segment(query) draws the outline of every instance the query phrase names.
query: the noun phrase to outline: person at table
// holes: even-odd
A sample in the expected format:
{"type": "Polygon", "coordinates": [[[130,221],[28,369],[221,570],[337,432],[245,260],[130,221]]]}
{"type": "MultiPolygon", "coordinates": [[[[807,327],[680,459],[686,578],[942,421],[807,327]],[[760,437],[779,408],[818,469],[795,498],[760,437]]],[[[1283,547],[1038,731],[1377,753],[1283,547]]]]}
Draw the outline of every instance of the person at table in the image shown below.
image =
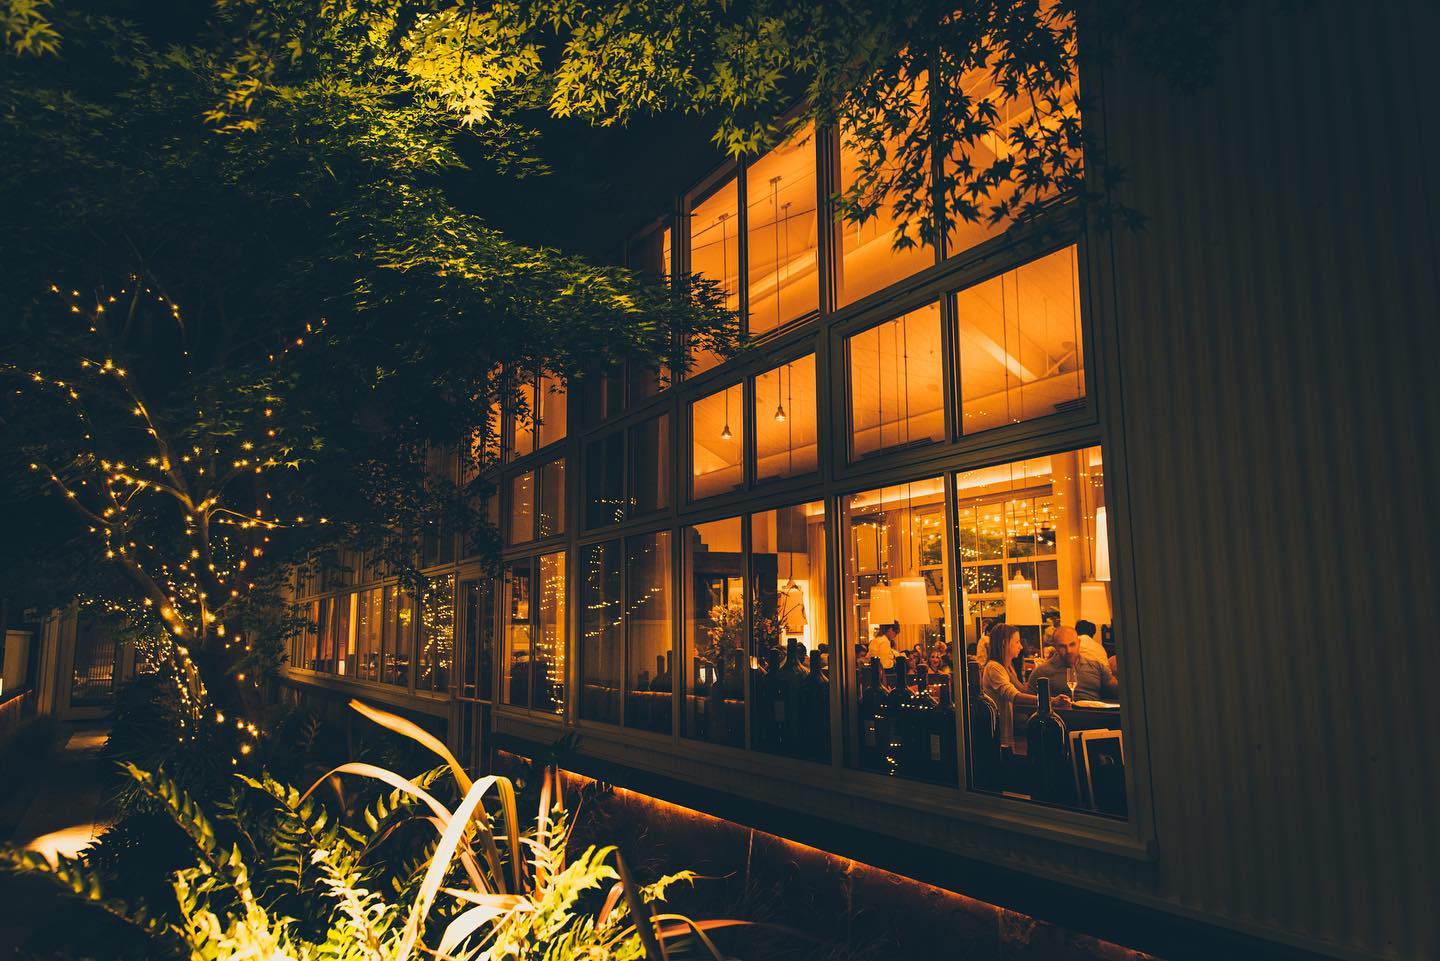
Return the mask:
{"type": "Polygon", "coordinates": [[[871,658],[878,658],[882,668],[887,671],[894,668],[896,655],[894,646],[899,636],[899,625],[897,621],[878,626],[870,643],[868,652],[871,658]]]}
{"type": "MultiPolygon", "coordinates": [[[[999,714],[998,723],[1001,747],[1013,747],[1013,709],[1015,704],[1034,705],[1038,703],[1038,696],[1023,688],[1012,664],[1021,652],[1021,634],[1017,626],[997,622],[991,629],[988,640],[988,654],[981,672],[981,690],[994,701],[999,714]]],[[[1069,698],[1063,694],[1058,694],[1054,701],[1056,707],[1069,707],[1069,698]]]]}
{"type": "Polygon", "coordinates": [[[1026,689],[1034,694],[1038,678],[1049,678],[1052,695],[1056,692],[1068,691],[1067,672],[1072,666],[1075,670],[1077,681],[1074,700],[1117,700],[1119,695],[1119,684],[1105,662],[1095,660],[1080,653],[1080,637],[1072,626],[1060,626],[1051,637],[1054,651],[1050,657],[1036,666],[1029,679],[1026,689]]]}
{"type": "Polygon", "coordinates": [[[1081,619],[1076,622],[1075,631],[1079,635],[1080,653],[1085,656],[1111,667],[1112,673],[1114,672],[1114,665],[1112,657],[1108,654],[1103,646],[1096,638],[1097,629],[1095,624],[1088,620],[1081,619]]]}

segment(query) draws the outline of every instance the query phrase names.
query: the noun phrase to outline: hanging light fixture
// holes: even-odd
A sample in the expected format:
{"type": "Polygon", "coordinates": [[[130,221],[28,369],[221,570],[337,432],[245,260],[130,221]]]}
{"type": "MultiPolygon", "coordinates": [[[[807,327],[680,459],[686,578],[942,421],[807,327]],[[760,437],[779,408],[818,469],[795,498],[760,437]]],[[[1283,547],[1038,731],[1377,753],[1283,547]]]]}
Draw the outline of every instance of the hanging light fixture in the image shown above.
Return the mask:
{"type": "Polygon", "coordinates": [[[728,406],[729,388],[727,387],[724,392],[725,419],[720,436],[722,440],[731,440],[733,436],[728,421],[728,406]]]}
{"type": "Polygon", "coordinates": [[[871,588],[870,595],[869,617],[872,630],[881,625],[893,623],[897,620],[895,613],[895,607],[892,589],[888,584],[877,584],[871,588]]]}
{"type": "Polygon", "coordinates": [[[930,623],[926,585],[923,577],[900,577],[894,584],[898,620],[902,625],[925,625],[930,623]]]}
{"type": "MultiPolygon", "coordinates": [[[[777,406],[774,415],[775,422],[784,423],[786,420],[786,412],[783,405],[784,374],[789,365],[781,365],[777,372],[777,406]]],[[[791,377],[793,383],[793,371],[791,377]]]]}
{"type": "Polygon", "coordinates": [[[1080,618],[1098,625],[1107,625],[1111,623],[1112,615],[1108,594],[1108,585],[1103,581],[1083,581],[1080,585],[1080,618]]]}
{"type": "Polygon", "coordinates": [[[1095,554],[1094,575],[1096,581],[1107,582],[1111,580],[1109,547],[1108,546],[1108,525],[1107,510],[1104,505],[1096,508],[1095,517],[1095,554]]]}
{"type": "Polygon", "coordinates": [[[1029,580],[1017,571],[1014,578],[1006,584],[1005,617],[1006,623],[1018,626],[1037,626],[1041,624],[1041,613],[1038,594],[1029,580]]]}

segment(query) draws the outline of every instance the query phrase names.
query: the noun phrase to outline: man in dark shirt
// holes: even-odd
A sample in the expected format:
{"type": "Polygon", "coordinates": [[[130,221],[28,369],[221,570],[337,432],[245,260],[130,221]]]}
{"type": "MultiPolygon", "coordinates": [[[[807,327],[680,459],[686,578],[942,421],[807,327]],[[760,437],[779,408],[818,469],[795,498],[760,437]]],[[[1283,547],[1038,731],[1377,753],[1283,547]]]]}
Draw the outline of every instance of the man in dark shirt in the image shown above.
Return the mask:
{"type": "Polygon", "coordinates": [[[1027,689],[1030,693],[1036,693],[1036,680],[1042,677],[1049,678],[1051,694],[1068,693],[1067,669],[1074,666],[1077,677],[1075,700],[1117,700],[1119,695],[1119,684],[1107,665],[1085,656],[1080,651],[1080,639],[1074,628],[1062,625],[1056,629],[1051,638],[1055,650],[1050,658],[1036,667],[1028,680],[1027,689]]]}

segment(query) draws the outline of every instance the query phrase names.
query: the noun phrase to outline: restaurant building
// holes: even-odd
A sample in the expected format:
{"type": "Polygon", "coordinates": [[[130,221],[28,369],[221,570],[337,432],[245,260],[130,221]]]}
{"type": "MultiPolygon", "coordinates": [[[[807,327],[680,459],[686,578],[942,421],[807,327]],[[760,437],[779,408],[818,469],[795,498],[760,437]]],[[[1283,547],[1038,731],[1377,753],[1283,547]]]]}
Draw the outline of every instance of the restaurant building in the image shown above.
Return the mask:
{"type": "MultiPolygon", "coordinates": [[[[1127,175],[1115,198],[1144,215],[1142,228],[1101,230],[1058,204],[1044,223],[1008,230],[961,223],[935,248],[894,249],[885,213],[861,226],[838,223],[828,198],[847,185],[856,161],[841,132],[809,128],[761,158],[710,170],[625,247],[629,265],[670,277],[699,273],[720,283],[756,346],[729,360],[701,355],[681,379],[638,368],[567,385],[539,376],[527,388],[535,417],[506,417],[495,507],[504,539],[503,577],[487,576],[460,536],[425,543],[431,586],[414,598],[393,582],[354,583],[342,572],[304,578],[298,591],[319,631],[296,640],[285,681],[310,695],[361,696],[424,717],[461,749],[533,754],[573,732],[578,773],[1084,933],[1169,957],[1437,957],[1439,728],[1427,703],[1426,633],[1437,577],[1433,545],[1440,393],[1429,370],[1440,312],[1434,59],[1420,55],[1418,37],[1435,35],[1436,11],[1416,3],[1360,10],[1324,2],[1277,12],[1235,6],[1213,80],[1192,89],[1168,86],[1122,56],[1079,77],[1087,133],[1127,175]],[[1031,675],[1050,678],[1068,748],[1065,778],[1039,783],[1025,730],[1036,705],[1031,675]],[[1085,670],[1047,674],[1046,651],[1078,641],[1085,670]]],[[[1025,112],[992,92],[1016,124],[1025,112]]]]}

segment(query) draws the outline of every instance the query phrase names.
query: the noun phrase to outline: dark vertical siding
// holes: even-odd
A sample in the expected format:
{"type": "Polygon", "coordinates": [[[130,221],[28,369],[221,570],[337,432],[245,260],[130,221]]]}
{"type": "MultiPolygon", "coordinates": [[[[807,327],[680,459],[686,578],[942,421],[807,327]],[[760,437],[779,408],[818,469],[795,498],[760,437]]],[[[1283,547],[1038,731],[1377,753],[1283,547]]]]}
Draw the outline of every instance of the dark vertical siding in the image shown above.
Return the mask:
{"type": "Polygon", "coordinates": [[[1234,17],[1215,83],[1195,91],[1175,91],[1118,63],[1105,79],[1106,137],[1112,156],[1130,175],[1123,196],[1149,218],[1144,231],[1113,236],[1116,323],[1159,865],[1152,896],[1218,921],[1350,954],[1417,958],[1437,956],[1440,716],[1421,701],[1437,652],[1437,446],[1440,442],[1435,177],[1437,77],[1430,52],[1438,20],[1429,4],[1229,4],[1234,17]]]}

